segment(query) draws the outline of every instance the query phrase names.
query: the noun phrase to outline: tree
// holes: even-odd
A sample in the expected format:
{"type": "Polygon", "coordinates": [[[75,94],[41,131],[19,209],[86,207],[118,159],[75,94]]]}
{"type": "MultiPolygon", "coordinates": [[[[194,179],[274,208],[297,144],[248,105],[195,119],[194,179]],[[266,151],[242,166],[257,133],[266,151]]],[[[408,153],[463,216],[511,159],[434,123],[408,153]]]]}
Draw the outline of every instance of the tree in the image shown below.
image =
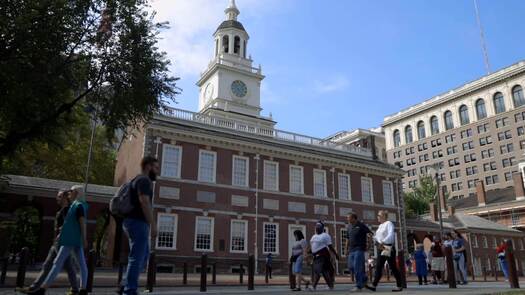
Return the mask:
{"type": "Polygon", "coordinates": [[[98,117],[105,126],[109,138],[116,129],[125,131],[129,127],[137,127],[172,101],[179,90],[175,83],[177,79],[168,72],[169,61],[156,45],[159,31],[166,27],[166,23],[154,23],[146,0],[5,0],[0,2],[0,80],[0,160],[10,157],[27,144],[36,141],[46,144],[56,143],[70,123],[76,120],[76,108],[82,104],[96,107],[98,117]]]}
{"type": "Polygon", "coordinates": [[[419,185],[413,188],[412,192],[404,193],[405,207],[406,216],[410,218],[416,217],[429,212],[429,203],[435,200],[436,194],[436,185],[433,178],[428,175],[419,177],[419,185]]]}

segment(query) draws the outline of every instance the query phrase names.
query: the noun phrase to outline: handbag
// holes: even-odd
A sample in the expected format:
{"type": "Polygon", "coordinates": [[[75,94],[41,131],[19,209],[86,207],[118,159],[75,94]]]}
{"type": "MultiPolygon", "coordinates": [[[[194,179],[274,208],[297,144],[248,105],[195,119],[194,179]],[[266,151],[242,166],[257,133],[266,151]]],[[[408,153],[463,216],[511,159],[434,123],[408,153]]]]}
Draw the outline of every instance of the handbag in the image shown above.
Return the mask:
{"type": "Polygon", "coordinates": [[[455,261],[459,261],[461,257],[462,254],[460,253],[455,253],[453,257],[453,258],[455,261]]]}
{"type": "Polygon", "coordinates": [[[391,256],[392,248],[391,246],[383,245],[383,250],[381,252],[381,256],[388,257],[390,257],[391,256]]]}

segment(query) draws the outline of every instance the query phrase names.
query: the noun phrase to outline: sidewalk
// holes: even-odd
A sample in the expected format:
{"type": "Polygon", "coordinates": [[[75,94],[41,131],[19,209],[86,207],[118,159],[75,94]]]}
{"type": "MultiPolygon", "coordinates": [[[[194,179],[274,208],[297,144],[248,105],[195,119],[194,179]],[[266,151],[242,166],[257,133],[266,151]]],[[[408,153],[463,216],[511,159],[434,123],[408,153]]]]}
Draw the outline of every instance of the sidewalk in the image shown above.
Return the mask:
{"type": "MultiPolygon", "coordinates": [[[[512,291],[506,283],[502,282],[495,282],[479,283],[475,282],[465,286],[460,286],[456,289],[450,289],[445,285],[434,285],[422,286],[409,284],[409,288],[399,294],[409,295],[424,294],[462,294],[460,295],[497,294],[512,291]]],[[[354,286],[347,284],[338,284],[333,291],[328,290],[325,285],[320,285],[318,292],[292,292],[285,286],[262,286],[256,285],[254,291],[248,291],[246,286],[216,286],[208,287],[207,294],[278,294],[276,295],[286,294],[352,294],[348,291],[354,286]]],[[[154,292],[145,294],[171,295],[188,294],[204,294],[199,291],[199,287],[189,287],[155,288],[154,292]]],[[[392,294],[391,289],[394,285],[391,283],[380,284],[377,292],[365,291],[355,294],[392,294]]],[[[96,288],[92,294],[101,295],[107,295],[114,294],[114,288],[96,288]]],[[[65,293],[66,289],[51,289],[47,294],[54,295],[61,295],[65,293]]],[[[0,289],[0,295],[15,294],[12,289],[0,289]]],[[[525,285],[525,281],[519,283],[525,285]]],[[[525,290],[521,289],[522,291],[525,295],[525,290]]]]}

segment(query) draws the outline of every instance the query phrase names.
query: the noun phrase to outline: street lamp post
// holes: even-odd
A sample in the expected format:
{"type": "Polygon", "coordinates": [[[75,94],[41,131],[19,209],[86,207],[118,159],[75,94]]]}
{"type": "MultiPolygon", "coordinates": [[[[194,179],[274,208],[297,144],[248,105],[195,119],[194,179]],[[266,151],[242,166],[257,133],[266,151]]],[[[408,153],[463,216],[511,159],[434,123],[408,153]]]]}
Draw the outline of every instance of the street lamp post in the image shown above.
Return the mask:
{"type": "Polygon", "coordinates": [[[443,240],[444,233],[443,226],[443,222],[441,206],[440,189],[440,182],[439,171],[440,167],[437,163],[433,165],[432,164],[431,168],[436,180],[436,196],[435,198],[437,202],[438,213],[439,219],[440,235],[440,239],[443,240]]]}
{"type": "Polygon", "coordinates": [[[87,187],[89,180],[89,175],[90,165],[92,154],[93,145],[96,128],[97,121],[96,118],[96,110],[93,106],[89,105],[85,108],[85,110],[90,116],[90,121],[93,120],[91,134],[89,148],[88,153],[88,157],[86,167],[85,175],[84,192],[86,195],[87,191],[87,187]]]}

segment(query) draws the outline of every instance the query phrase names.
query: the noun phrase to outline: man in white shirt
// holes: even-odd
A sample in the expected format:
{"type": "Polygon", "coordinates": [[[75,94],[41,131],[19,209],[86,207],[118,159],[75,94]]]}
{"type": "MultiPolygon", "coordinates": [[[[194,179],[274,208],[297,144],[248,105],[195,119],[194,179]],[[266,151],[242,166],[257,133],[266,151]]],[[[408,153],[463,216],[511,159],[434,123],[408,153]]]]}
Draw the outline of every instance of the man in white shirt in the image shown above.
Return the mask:
{"type": "Polygon", "coordinates": [[[395,236],[395,228],[393,223],[387,220],[388,212],[384,210],[378,211],[378,220],[380,224],[374,236],[374,240],[378,245],[378,249],[381,251],[376,265],[375,276],[372,286],[365,285],[366,288],[375,291],[378,284],[381,278],[385,263],[388,262],[388,265],[392,272],[396,280],[397,287],[391,291],[396,292],[402,291],[402,283],[401,276],[396,263],[395,236]]]}

